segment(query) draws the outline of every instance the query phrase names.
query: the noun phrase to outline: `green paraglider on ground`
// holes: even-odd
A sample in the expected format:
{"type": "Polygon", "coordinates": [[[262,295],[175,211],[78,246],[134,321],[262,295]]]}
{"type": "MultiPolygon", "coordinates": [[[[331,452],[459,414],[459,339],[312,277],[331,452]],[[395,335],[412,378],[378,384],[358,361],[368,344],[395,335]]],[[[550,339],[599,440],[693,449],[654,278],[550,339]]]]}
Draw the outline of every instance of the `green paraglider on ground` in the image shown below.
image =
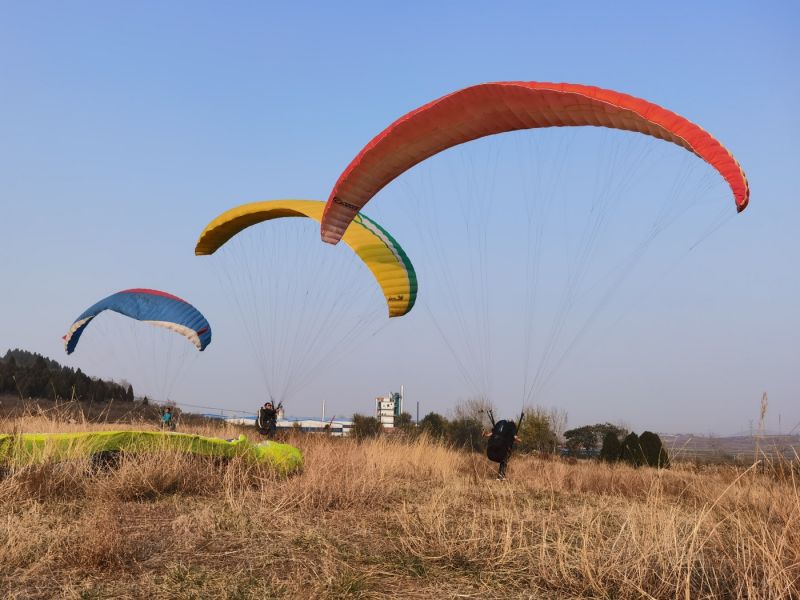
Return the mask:
{"type": "Polygon", "coordinates": [[[93,432],[42,434],[0,434],[0,462],[21,465],[83,458],[114,452],[145,454],[169,452],[183,452],[195,455],[231,459],[240,457],[244,460],[269,466],[281,474],[291,474],[303,468],[303,455],[298,449],[290,445],[270,441],[252,445],[243,434],[237,439],[230,441],[190,434],[135,431],[99,431],[93,432]]]}

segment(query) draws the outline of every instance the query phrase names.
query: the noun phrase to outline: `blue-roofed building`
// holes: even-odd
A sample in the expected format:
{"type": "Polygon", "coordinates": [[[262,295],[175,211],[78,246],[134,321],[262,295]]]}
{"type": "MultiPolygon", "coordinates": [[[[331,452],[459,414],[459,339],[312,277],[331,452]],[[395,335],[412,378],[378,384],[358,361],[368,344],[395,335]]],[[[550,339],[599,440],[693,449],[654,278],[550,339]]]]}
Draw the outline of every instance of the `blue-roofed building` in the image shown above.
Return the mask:
{"type": "Polygon", "coordinates": [[[312,433],[326,433],[330,432],[330,435],[341,437],[345,437],[350,435],[353,424],[351,420],[336,419],[324,420],[317,418],[293,417],[280,419],[277,422],[277,429],[299,429],[300,431],[312,433]]]}
{"type": "MultiPolygon", "coordinates": [[[[349,436],[353,425],[351,420],[338,419],[324,420],[318,418],[296,417],[290,417],[288,418],[279,418],[276,423],[277,430],[299,430],[303,432],[314,433],[329,433],[334,436],[341,437],[349,436]]],[[[203,414],[204,417],[224,420],[225,422],[237,425],[249,426],[256,427],[256,416],[241,416],[231,417],[215,414],[203,414]]]]}

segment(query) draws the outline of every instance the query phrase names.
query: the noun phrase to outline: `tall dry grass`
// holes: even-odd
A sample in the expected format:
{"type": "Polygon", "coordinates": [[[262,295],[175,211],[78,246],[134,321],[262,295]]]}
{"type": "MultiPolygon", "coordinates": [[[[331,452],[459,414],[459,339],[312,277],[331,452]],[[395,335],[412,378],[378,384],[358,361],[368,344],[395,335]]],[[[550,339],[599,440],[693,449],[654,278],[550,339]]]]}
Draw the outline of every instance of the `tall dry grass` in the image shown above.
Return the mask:
{"type": "MultiPolygon", "coordinates": [[[[35,466],[9,473],[0,483],[0,596],[14,598],[331,598],[352,597],[443,598],[800,598],[800,504],[795,469],[677,466],[668,472],[519,456],[512,459],[509,481],[494,481],[495,466],[480,455],[457,452],[425,439],[408,442],[379,439],[365,442],[301,435],[292,441],[306,452],[306,468],[301,475],[282,479],[237,461],[226,464],[175,454],[152,457],[126,457],[116,469],[97,469],[89,461],[35,466]]],[[[26,419],[14,428],[28,431],[56,425],[26,419]]]]}

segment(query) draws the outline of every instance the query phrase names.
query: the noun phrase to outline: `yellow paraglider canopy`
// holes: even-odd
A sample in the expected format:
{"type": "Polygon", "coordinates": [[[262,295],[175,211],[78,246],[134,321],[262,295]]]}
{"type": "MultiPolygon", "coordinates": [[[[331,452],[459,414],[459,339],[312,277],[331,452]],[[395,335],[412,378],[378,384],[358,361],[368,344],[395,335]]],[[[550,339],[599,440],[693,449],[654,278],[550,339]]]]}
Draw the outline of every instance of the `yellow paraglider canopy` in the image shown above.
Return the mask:
{"type": "MultiPolygon", "coordinates": [[[[342,239],[361,259],[370,270],[382,290],[387,303],[390,317],[402,316],[409,312],[415,303],[417,291],[417,283],[415,271],[405,252],[389,233],[378,224],[362,214],[358,214],[342,239]]],[[[310,200],[275,200],[250,203],[233,208],[215,218],[202,232],[195,248],[195,255],[211,255],[238,233],[247,228],[258,223],[275,219],[291,217],[306,217],[321,223],[325,202],[310,200]]]]}

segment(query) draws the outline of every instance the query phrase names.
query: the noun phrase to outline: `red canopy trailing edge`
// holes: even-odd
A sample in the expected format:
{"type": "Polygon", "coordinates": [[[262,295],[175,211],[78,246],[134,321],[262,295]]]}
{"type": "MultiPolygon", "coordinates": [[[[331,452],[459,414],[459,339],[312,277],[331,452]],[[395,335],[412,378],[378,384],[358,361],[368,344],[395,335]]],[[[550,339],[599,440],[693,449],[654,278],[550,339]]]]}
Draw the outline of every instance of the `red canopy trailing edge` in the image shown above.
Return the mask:
{"type": "Polygon", "coordinates": [[[713,166],[730,185],[739,213],[747,206],[749,198],[748,182],[738,162],[724,146],[701,127],[674,113],[648,101],[610,90],[576,84],[529,82],[498,82],[472,86],[440,98],[403,116],[380,133],[359,152],[339,178],[328,200],[321,225],[322,240],[336,244],[355,216],[377,192],[399,175],[424,160],[448,148],[489,135],[523,129],[570,126],[599,126],[642,133],[674,143],[692,152],[713,166]]]}

